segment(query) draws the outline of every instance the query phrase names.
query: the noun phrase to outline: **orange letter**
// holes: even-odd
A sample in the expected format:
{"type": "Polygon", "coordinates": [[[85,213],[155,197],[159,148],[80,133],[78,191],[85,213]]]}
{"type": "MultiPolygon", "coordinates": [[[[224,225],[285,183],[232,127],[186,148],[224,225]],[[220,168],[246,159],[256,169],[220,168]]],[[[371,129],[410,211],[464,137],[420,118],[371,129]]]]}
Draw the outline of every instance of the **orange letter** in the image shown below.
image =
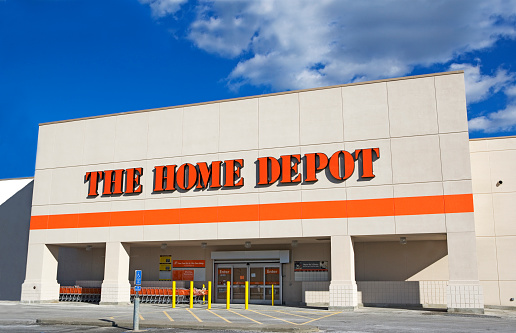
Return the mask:
{"type": "Polygon", "coordinates": [[[177,180],[177,184],[180,188],[184,190],[188,190],[192,188],[196,184],[197,180],[197,170],[194,165],[193,165],[189,163],[184,163],[186,164],[181,165],[178,170],[176,176],[177,180]],[[185,178],[186,174],[188,174],[188,178],[185,178]],[[188,170],[185,169],[188,168],[188,170]]]}
{"type": "Polygon", "coordinates": [[[165,166],[155,166],[155,179],[153,192],[169,191],[175,191],[175,171],[176,165],[169,165],[165,166]],[[163,188],[164,183],[166,183],[166,189],[163,188]],[[165,173],[166,170],[166,175],[165,173]]]}
{"type": "Polygon", "coordinates": [[[118,194],[122,194],[122,187],[123,173],[124,169],[119,169],[117,170],[107,170],[105,171],[103,195],[118,194]],[[114,180],[113,177],[113,173],[114,175],[114,180]]]}
{"type": "Polygon", "coordinates": [[[258,168],[259,174],[258,185],[263,185],[272,184],[278,180],[281,174],[281,170],[279,162],[275,158],[271,157],[262,157],[258,159],[258,168]],[[270,162],[270,169],[269,166],[269,160],[270,162]]]}
{"type": "Polygon", "coordinates": [[[238,159],[234,160],[228,160],[224,161],[225,167],[225,182],[224,187],[244,186],[244,180],[241,176],[240,170],[244,165],[243,159],[238,159]],[[236,180],[235,178],[236,175],[236,180]]]}
{"type": "Polygon", "coordinates": [[[199,181],[196,187],[197,189],[201,189],[206,188],[209,186],[214,188],[218,188],[222,186],[220,178],[221,174],[221,161],[213,161],[209,167],[206,162],[197,163],[197,166],[199,174],[199,181]],[[209,183],[211,179],[211,186],[209,183]]]}
{"type": "Polygon", "coordinates": [[[127,169],[126,174],[126,189],[125,193],[141,193],[142,191],[142,186],[140,183],[140,178],[143,174],[143,169],[141,168],[130,168],[132,169],[127,169]]]}
{"type": "Polygon", "coordinates": [[[329,161],[329,169],[332,176],[336,179],[341,180],[345,180],[350,177],[353,173],[354,169],[354,160],[352,156],[349,152],[342,150],[343,151],[338,151],[332,155],[329,161]],[[341,161],[340,155],[342,155],[344,162],[341,167],[340,159],[341,161]],[[343,176],[340,176],[341,172],[342,166],[344,167],[343,176]]]}
{"type": "Polygon", "coordinates": [[[355,150],[355,159],[359,160],[358,159],[359,155],[362,151],[362,173],[361,177],[364,178],[374,178],[375,176],[373,173],[373,151],[374,151],[378,159],[379,157],[379,148],[370,148],[366,149],[359,149],[355,150]]]}
{"type": "Polygon", "coordinates": [[[297,183],[301,182],[301,176],[298,172],[298,165],[301,159],[299,153],[294,155],[287,155],[281,156],[282,171],[282,175],[280,183],[297,183]],[[292,181],[292,176],[296,177],[292,181]],[[293,170],[294,174],[291,174],[293,170]]]}
{"type": "Polygon", "coordinates": [[[310,182],[316,182],[317,180],[316,173],[326,168],[328,164],[328,157],[323,153],[311,153],[309,154],[305,154],[306,170],[305,181],[310,182]],[[317,156],[319,161],[317,166],[317,156]]]}
{"type": "Polygon", "coordinates": [[[87,172],[85,176],[85,180],[88,181],[89,179],[89,189],[88,196],[97,196],[98,194],[98,182],[102,179],[103,173],[102,171],[98,171],[94,172],[87,172]]]}

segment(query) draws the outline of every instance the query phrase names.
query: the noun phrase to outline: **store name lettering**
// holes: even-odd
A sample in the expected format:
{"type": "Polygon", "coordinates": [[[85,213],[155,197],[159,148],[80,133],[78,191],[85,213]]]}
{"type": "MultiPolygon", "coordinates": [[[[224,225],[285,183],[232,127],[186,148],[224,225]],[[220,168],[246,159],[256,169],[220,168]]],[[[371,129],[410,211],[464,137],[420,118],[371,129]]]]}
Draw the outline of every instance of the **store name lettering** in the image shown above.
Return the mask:
{"type": "MultiPolygon", "coordinates": [[[[302,156],[298,154],[280,156],[280,158],[268,157],[259,157],[256,162],[257,173],[256,186],[266,186],[274,184],[279,181],[280,184],[313,183],[318,182],[318,174],[324,170],[334,181],[345,181],[355,172],[355,165],[359,165],[360,178],[367,179],[374,178],[373,163],[380,155],[379,148],[369,148],[365,149],[358,149],[351,153],[342,149],[329,156],[323,153],[309,153],[302,156]]],[[[180,165],[163,165],[154,167],[153,192],[189,191],[194,187],[199,190],[225,188],[238,188],[244,186],[244,179],[241,172],[244,167],[244,159],[223,160],[225,161],[200,162],[195,164],[187,163],[180,165]]],[[[141,180],[144,173],[143,167],[134,168],[86,172],[85,181],[88,185],[88,196],[99,196],[100,185],[102,182],[102,195],[138,194],[144,190],[141,180]]]]}

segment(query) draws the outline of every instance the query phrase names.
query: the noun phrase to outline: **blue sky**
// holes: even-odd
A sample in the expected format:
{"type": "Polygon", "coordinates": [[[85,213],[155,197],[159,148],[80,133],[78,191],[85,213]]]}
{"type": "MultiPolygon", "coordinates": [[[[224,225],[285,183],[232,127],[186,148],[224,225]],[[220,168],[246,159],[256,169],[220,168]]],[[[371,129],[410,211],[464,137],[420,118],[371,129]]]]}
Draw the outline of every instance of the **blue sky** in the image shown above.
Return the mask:
{"type": "Polygon", "coordinates": [[[321,86],[460,69],[465,70],[470,138],[516,135],[516,1],[491,0],[487,1],[456,0],[406,1],[285,0],[277,1],[97,0],[0,0],[0,152],[1,156],[0,179],[34,176],[38,123],[121,112],[177,105],[321,86]]]}

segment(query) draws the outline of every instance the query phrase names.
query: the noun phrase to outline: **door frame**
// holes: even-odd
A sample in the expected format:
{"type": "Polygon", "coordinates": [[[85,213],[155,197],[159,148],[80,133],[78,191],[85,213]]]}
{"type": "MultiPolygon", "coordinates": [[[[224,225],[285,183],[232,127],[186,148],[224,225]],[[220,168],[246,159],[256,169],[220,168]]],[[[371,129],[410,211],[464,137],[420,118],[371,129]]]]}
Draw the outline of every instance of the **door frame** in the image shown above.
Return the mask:
{"type": "Polygon", "coordinates": [[[278,262],[256,261],[242,261],[234,261],[214,262],[213,278],[215,287],[214,294],[215,292],[214,298],[216,303],[226,303],[226,297],[222,298],[223,299],[218,298],[218,288],[226,288],[226,285],[218,285],[218,268],[226,268],[231,269],[231,275],[230,279],[231,283],[230,298],[230,302],[235,304],[244,303],[246,299],[234,299],[233,294],[235,286],[233,283],[234,279],[234,268],[240,268],[247,267],[247,280],[250,281],[250,269],[258,267],[263,268],[263,284],[259,286],[264,287],[264,298],[260,300],[252,299],[254,300],[249,299],[249,304],[271,304],[271,300],[266,298],[267,290],[271,290],[273,286],[265,284],[266,280],[265,281],[266,268],[279,268],[279,285],[275,285],[275,288],[279,288],[277,295],[279,299],[275,299],[275,304],[282,304],[282,264],[278,262]]]}

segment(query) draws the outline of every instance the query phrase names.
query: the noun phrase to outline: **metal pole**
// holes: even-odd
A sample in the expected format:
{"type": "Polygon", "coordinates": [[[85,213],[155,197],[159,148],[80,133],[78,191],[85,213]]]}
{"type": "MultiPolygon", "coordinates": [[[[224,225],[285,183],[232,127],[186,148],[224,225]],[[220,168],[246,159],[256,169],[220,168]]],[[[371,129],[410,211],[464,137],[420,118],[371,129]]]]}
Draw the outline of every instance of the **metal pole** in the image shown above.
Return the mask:
{"type": "Polygon", "coordinates": [[[176,281],[173,281],[172,284],[172,308],[175,308],[176,306],[176,281]]]}
{"type": "Polygon", "coordinates": [[[231,282],[227,281],[227,294],[226,309],[230,310],[230,283],[231,282]]]}
{"type": "Polygon", "coordinates": [[[208,309],[211,309],[211,291],[212,293],[211,289],[212,285],[211,281],[208,281],[208,309]]]}
{"type": "Polygon", "coordinates": [[[194,282],[192,281],[190,281],[190,300],[189,307],[192,308],[193,308],[193,304],[194,290],[194,282]]]}
{"type": "Polygon", "coordinates": [[[139,306],[140,304],[139,293],[137,290],[135,295],[134,302],[133,321],[133,330],[135,331],[139,331],[139,306]]]}
{"type": "Polygon", "coordinates": [[[205,288],[205,284],[203,284],[203,301],[202,303],[204,306],[205,302],[205,293],[204,295],[205,288]]]}
{"type": "Polygon", "coordinates": [[[248,310],[249,296],[249,282],[247,281],[245,281],[245,310],[248,310]]]}
{"type": "Polygon", "coordinates": [[[272,305],[273,307],[274,305],[274,284],[272,283],[271,293],[272,305]]]}

